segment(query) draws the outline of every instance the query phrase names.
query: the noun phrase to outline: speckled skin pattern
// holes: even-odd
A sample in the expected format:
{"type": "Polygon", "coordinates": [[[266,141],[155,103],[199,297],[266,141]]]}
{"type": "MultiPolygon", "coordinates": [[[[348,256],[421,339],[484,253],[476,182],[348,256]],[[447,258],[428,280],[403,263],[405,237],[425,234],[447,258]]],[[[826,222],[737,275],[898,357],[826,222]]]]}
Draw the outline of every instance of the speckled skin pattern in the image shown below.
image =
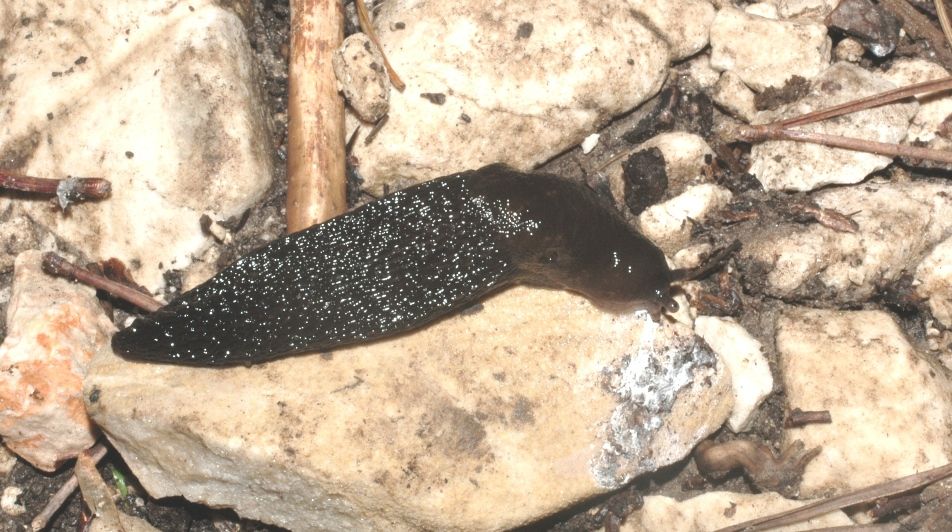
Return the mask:
{"type": "Polygon", "coordinates": [[[499,164],[479,169],[450,175],[396,193],[323,223],[280,239],[236,261],[213,278],[158,311],[140,318],[113,337],[113,350],[124,357],[162,362],[218,366],[257,363],[288,355],[326,351],[342,345],[384,337],[417,328],[475,302],[488,293],[515,282],[572,290],[615,310],[674,305],[669,294],[671,275],[661,251],[631,229],[588,188],[550,175],[521,173],[499,164]]]}

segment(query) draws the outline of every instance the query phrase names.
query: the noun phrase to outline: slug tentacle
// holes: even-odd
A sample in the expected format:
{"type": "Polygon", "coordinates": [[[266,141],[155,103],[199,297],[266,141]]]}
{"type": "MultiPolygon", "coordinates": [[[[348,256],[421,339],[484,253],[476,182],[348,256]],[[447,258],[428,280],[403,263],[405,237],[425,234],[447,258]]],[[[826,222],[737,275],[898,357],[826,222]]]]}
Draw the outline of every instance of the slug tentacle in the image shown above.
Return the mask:
{"type": "Polygon", "coordinates": [[[660,251],[628,226],[586,187],[552,176],[520,173],[502,165],[493,165],[482,169],[446,176],[394,194],[306,230],[285,237],[242,258],[211,279],[156,312],[140,318],[113,338],[113,349],[121,355],[139,359],[201,365],[227,365],[255,363],[303,352],[317,352],[356,342],[384,337],[425,325],[511,283],[524,282],[576,291],[599,303],[669,308],[671,274],[660,251]]]}

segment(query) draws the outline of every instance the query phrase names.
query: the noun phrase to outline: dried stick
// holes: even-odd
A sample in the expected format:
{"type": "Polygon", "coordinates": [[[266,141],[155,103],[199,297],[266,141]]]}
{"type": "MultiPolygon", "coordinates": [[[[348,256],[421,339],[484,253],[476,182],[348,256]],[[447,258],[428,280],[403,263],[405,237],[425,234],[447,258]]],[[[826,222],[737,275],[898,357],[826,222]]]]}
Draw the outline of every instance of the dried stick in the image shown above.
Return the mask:
{"type": "Polygon", "coordinates": [[[288,185],[287,212],[288,232],[295,232],[338,215],[346,210],[346,191],[344,137],[344,106],[342,98],[338,93],[336,79],[332,66],[332,55],[343,39],[343,7],[338,0],[292,0],[291,5],[291,52],[289,62],[289,80],[288,185]]]}
{"type": "Polygon", "coordinates": [[[354,0],[359,22],[361,29],[373,43],[381,54],[389,78],[394,87],[401,92],[405,89],[405,84],[390,64],[384,51],[374,30],[366,7],[363,0],[354,0]]]}
{"type": "MultiPolygon", "coordinates": [[[[70,477],[50,499],[44,508],[34,518],[31,523],[31,527],[34,532],[38,532],[46,527],[51,518],[62,506],[78,486],[78,481],[75,475],[71,475],[70,477]]],[[[107,452],[107,448],[101,443],[86,451],[93,463],[97,463],[104,457],[107,452]]]]}
{"type": "Polygon", "coordinates": [[[51,275],[67,278],[95,288],[103,290],[112,295],[150,312],[154,312],[164,305],[150,296],[124,284],[113,281],[76,265],[53,252],[45,252],[42,258],[42,267],[45,272],[51,275]]]}
{"type": "Polygon", "coordinates": [[[952,464],[947,464],[927,471],[911,475],[860,489],[846,494],[820,501],[795,509],[773,515],[759,518],[718,529],[716,532],[751,532],[789,525],[807,520],[843,508],[916,489],[952,476],[952,464]]]}
{"type": "Polygon", "coordinates": [[[102,178],[82,177],[71,177],[64,179],[53,179],[34,177],[10,173],[0,170],[0,189],[7,189],[53,196],[57,196],[60,206],[64,209],[72,202],[103,199],[109,196],[111,192],[111,183],[107,180],[102,178]]]}
{"type": "Polygon", "coordinates": [[[950,23],[949,17],[943,0],[935,0],[935,6],[939,22],[947,43],[952,47],[952,23],[950,23]]]}

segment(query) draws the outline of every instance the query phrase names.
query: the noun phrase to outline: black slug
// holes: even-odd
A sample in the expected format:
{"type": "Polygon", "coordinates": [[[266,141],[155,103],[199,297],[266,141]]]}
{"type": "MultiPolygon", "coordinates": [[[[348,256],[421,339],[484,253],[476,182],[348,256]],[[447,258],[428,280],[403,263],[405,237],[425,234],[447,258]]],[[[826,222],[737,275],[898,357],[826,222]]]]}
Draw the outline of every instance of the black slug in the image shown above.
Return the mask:
{"type": "Polygon", "coordinates": [[[215,366],[257,363],[292,354],[327,350],[346,344],[384,337],[414,329],[476,302],[481,297],[508,284],[521,283],[571,290],[613,310],[647,308],[657,315],[663,309],[678,309],[668,290],[673,279],[662,252],[626,224],[611,207],[606,207],[589,188],[549,175],[521,173],[499,164],[440,178],[398,192],[324,223],[282,238],[242,258],[209,280],[154,313],[141,317],[113,337],[112,348],[122,356],[153,361],[215,366]]]}

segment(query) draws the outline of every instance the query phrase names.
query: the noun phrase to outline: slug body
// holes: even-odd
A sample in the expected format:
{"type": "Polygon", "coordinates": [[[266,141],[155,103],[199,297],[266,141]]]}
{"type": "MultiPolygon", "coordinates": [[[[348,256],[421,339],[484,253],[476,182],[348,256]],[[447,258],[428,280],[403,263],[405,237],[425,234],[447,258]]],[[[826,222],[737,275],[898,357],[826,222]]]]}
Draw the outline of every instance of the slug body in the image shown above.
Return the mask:
{"type": "Polygon", "coordinates": [[[126,357],[164,362],[215,366],[256,363],[297,353],[326,351],[342,345],[388,336],[414,329],[471,304],[488,293],[517,282],[577,291],[599,305],[620,308],[677,309],[669,293],[672,276],[661,251],[632,229],[588,188],[550,175],[520,173],[501,164],[492,166],[442,177],[396,193],[323,223],[280,239],[238,260],[213,278],[154,313],[137,319],[131,326],[113,336],[113,350],[126,357]]]}

